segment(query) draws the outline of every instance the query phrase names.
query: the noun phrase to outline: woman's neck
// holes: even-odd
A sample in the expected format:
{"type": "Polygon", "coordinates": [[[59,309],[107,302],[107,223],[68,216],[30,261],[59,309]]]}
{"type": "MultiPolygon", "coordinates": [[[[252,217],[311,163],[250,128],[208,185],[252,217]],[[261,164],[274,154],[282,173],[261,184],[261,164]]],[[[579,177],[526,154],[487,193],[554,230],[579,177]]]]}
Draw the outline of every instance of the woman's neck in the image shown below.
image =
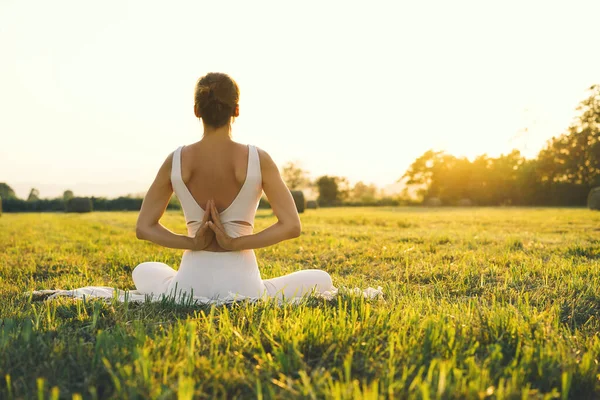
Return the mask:
{"type": "Polygon", "coordinates": [[[204,129],[203,138],[206,139],[216,139],[216,140],[220,139],[231,140],[231,124],[226,125],[218,128],[211,127],[204,124],[204,129]]]}

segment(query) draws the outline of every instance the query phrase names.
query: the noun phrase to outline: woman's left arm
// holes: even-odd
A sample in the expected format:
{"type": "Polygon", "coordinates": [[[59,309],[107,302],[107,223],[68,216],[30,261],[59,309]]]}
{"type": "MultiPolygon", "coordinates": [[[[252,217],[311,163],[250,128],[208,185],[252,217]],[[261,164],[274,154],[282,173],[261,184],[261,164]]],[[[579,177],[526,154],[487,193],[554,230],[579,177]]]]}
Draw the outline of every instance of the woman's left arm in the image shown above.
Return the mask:
{"type": "Polygon", "coordinates": [[[173,153],[171,153],[160,168],[155,179],[144,198],[138,218],[136,226],[136,237],[139,239],[150,241],[159,245],[170,248],[195,250],[197,246],[193,237],[177,234],[164,227],[159,221],[167,207],[169,201],[173,191],[170,177],[173,153]]]}

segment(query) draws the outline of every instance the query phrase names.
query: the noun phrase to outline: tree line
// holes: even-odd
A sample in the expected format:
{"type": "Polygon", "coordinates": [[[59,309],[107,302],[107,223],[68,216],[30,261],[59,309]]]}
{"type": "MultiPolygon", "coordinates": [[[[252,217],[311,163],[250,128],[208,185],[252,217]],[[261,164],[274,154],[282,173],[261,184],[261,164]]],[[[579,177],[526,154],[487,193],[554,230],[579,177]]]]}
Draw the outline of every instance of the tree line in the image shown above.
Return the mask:
{"type": "Polygon", "coordinates": [[[442,151],[429,150],[415,160],[398,181],[405,184],[405,189],[401,194],[391,197],[380,192],[375,185],[368,185],[360,181],[351,188],[346,178],[324,175],[311,182],[307,177],[307,173],[294,163],[287,163],[282,170],[282,176],[290,188],[314,188],[318,194],[318,204],[324,206],[353,205],[390,205],[423,203],[433,205],[465,206],[469,205],[492,206],[504,205],[541,206],[583,206],[592,201],[592,189],[600,186],[600,85],[593,85],[588,90],[589,96],[576,107],[578,114],[565,133],[550,139],[535,159],[527,159],[517,150],[498,157],[490,157],[484,154],[471,161],[465,157],[457,157],[442,151]]]}
{"type": "MultiPolygon", "coordinates": [[[[406,185],[404,192],[396,195],[387,195],[375,185],[362,182],[351,185],[346,177],[323,175],[311,181],[308,172],[297,163],[291,161],[282,167],[281,174],[290,190],[313,194],[305,197],[315,205],[327,207],[334,206],[390,206],[422,203],[437,205],[473,205],[490,206],[503,205],[582,206],[589,202],[593,188],[600,187],[600,84],[589,87],[589,96],[577,106],[578,114],[565,133],[550,139],[535,159],[527,159],[517,150],[498,157],[478,156],[472,161],[464,157],[457,157],[442,151],[429,150],[415,160],[399,180],[406,185]]],[[[139,210],[143,201],[142,197],[124,196],[113,199],[101,197],[76,198],[71,190],[65,191],[62,197],[51,199],[40,199],[38,189],[32,188],[26,200],[17,198],[14,191],[5,183],[0,183],[0,204],[5,212],[34,211],[76,211],[82,209],[105,211],[139,210]]],[[[172,196],[167,209],[181,209],[180,204],[176,196],[172,196]]],[[[270,206],[264,197],[258,207],[266,208],[270,206]]],[[[600,190],[595,190],[595,196],[600,196],[600,190]]]]}
{"type": "MultiPolygon", "coordinates": [[[[386,196],[374,185],[359,182],[351,188],[346,178],[334,176],[323,176],[313,182],[306,178],[307,173],[294,163],[289,163],[282,171],[282,175],[286,181],[299,210],[306,208],[341,206],[395,206],[411,202],[398,197],[386,196]],[[308,191],[313,191],[319,194],[317,198],[312,198],[305,195],[298,197],[298,192],[306,193],[308,191]],[[297,176],[303,176],[300,180],[287,180],[290,171],[297,176]]],[[[50,198],[40,198],[38,189],[32,188],[27,199],[18,198],[12,188],[5,183],[0,183],[0,210],[7,212],[78,212],[101,211],[139,211],[144,197],[122,196],[112,199],[104,197],[75,197],[71,190],[65,191],[62,197],[50,198]]],[[[166,209],[173,210],[178,210],[182,208],[177,197],[173,194],[166,209]]],[[[259,208],[271,208],[268,200],[264,197],[260,199],[259,208]]]]}
{"type": "Polygon", "coordinates": [[[589,96],[577,106],[578,114],[566,131],[557,137],[550,138],[535,159],[525,159],[518,150],[495,158],[482,155],[471,161],[439,151],[429,150],[415,160],[402,177],[408,186],[416,187],[423,201],[435,201],[442,204],[454,205],[467,201],[477,205],[529,205],[552,206],[585,206],[593,188],[600,186],[600,85],[594,85],[589,88],[589,96]]]}
{"type": "MultiPolygon", "coordinates": [[[[143,197],[136,197],[129,195],[110,199],[105,197],[76,197],[72,190],[66,190],[62,197],[48,198],[40,198],[38,189],[32,188],[27,199],[22,199],[17,197],[13,189],[5,183],[0,183],[0,210],[7,212],[78,212],[101,211],[139,211],[143,200],[143,197]]],[[[167,209],[180,210],[181,206],[176,196],[172,196],[168,204],[167,209]]]]}
{"type": "Polygon", "coordinates": [[[308,177],[308,172],[300,167],[299,163],[295,162],[289,162],[281,168],[281,174],[283,179],[290,190],[299,190],[314,193],[313,198],[319,206],[327,207],[336,206],[375,206],[386,205],[391,206],[411,203],[411,199],[397,195],[387,195],[374,184],[368,184],[360,181],[352,186],[346,177],[324,175],[312,180],[308,177]]]}

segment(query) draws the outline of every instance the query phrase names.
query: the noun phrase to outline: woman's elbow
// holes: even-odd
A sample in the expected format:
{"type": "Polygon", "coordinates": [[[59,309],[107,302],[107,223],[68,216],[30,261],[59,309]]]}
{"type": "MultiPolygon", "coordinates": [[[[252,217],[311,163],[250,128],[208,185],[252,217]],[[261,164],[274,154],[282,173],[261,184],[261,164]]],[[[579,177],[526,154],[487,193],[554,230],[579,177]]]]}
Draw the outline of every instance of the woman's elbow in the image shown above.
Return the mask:
{"type": "Polygon", "coordinates": [[[144,240],[146,237],[147,230],[141,226],[137,225],[139,226],[136,226],[136,237],[137,239],[144,240]]]}
{"type": "Polygon", "coordinates": [[[296,238],[300,236],[302,229],[301,224],[298,220],[298,222],[293,224],[289,227],[289,232],[290,238],[296,238]]]}

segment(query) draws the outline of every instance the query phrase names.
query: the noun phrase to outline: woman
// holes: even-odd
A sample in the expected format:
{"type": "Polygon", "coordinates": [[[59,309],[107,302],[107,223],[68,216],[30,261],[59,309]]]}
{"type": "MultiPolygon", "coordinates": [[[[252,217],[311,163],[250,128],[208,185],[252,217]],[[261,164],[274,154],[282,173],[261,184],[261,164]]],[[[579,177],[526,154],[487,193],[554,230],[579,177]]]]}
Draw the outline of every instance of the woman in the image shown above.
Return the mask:
{"type": "Polygon", "coordinates": [[[166,158],[144,199],[136,226],[136,237],[170,248],[185,249],[178,272],[162,262],[144,262],[135,268],[132,275],[138,292],[147,294],[188,295],[219,299],[235,295],[258,297],[265,295],[288,298],[301,296],[312,291],[323,292],[333,289],[331,278],[327,272],[313,269],[300,271],[272,279],[262,280],[253,249],[269,246],[300,235],[301,223],[291,194],[283,181],[275,164],[267,152],[254,146],[237,143],[231,139],[231,124],[239,114],[239,88],[233,79],[222,73],[209,73],[198,80],[195,91],[194,114],[203,122],[204,134],[200,141],[177,149],[166,158]],[[175,234],[158,223],[174,191],[180,201],[187,223],[188,235],[175,234]],[[278,221],[261,232],[253,233],[254,218],[263,189],[278,221]]]}

